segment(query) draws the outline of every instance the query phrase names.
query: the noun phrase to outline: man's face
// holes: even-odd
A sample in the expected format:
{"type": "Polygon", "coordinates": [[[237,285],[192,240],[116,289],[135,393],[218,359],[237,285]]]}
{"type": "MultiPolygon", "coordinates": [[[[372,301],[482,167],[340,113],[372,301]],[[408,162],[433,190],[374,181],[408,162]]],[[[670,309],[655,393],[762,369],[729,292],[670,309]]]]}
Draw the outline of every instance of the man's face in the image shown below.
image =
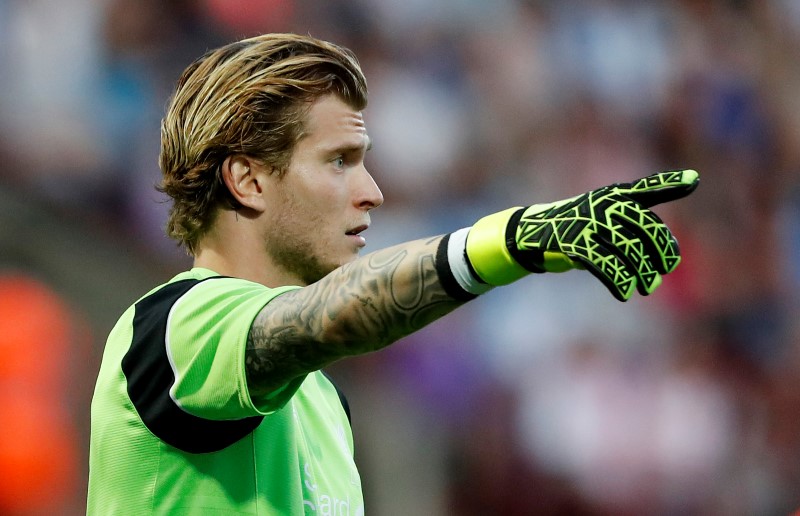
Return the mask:
{"type": "Polygon", "coordinates": [[[266,249],[274,264],[300,284],[310,284],[322,278],[336,268],[356,258],[360,249],[367,244],[361,233],[368,227],[370,220],[368,212],[383,203],[383,195],[364,166],[365,153],[371,145],[361,113],[352,109],[336,95],[328,95],[315,100],[307,114],[305,136],[297,143],[288,168],[281,178],[275,180],[267,194],[269,202],[265,235],[266,249]]]}

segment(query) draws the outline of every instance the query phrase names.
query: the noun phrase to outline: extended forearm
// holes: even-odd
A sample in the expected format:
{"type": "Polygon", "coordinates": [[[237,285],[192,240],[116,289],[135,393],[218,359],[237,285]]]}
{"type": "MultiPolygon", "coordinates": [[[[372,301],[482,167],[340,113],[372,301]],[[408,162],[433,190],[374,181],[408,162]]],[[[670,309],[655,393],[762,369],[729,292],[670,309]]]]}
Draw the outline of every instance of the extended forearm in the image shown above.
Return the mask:
{"type": "Polygon", "coordinates": [[[447,293],[441,283],[436,266],[436,256],[442,236],[414,241],[371,253],[336,270],[315,284],[280,296],[271,302],[254,321],[247,343],[246,365],[251,391],[267,392],[298,376],[320,368],[339,359],[380,349],[440,318],[462,304],[447,293]]]}

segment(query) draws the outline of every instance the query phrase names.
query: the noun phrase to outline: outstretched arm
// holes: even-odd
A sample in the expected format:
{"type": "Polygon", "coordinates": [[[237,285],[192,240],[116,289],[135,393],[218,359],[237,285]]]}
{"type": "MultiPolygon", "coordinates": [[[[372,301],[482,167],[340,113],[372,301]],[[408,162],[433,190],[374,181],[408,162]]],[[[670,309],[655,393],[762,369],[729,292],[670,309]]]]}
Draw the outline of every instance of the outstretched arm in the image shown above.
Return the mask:
{"type": "Polygon", "coordinates": [[[254,396],[266,394],[295,378],[321,368],[341,358],[378,350],[438,319],[490,287],[508,284],[530,273],[559,272],[575,268],[586,269],[599,279],[619,301],[627,301],[635,292],[648,296],[660,285],[663,275],[672,272],[681,260],[677,241],[663,222],[648,208],[683,197],[695,190],[700,178],[693,169],[658,173],[631,183],[609,185],[567,200],[521,208],[514,208],[485,217],[469,228],[448,235],[410,242],[369,254],[338,269],[314,284],[282,295],[267,304],[254,321],[248,338],[245,361],[249,388],[254,396]]]}

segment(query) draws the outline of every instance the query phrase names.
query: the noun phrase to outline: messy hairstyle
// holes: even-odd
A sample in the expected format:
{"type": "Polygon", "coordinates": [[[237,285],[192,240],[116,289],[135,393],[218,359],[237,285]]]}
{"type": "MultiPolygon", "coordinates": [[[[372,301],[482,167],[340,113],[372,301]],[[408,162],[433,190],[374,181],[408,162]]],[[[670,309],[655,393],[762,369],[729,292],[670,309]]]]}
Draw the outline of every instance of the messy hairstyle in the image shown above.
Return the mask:
{"type": "Polygon", "coordinates": [[[158,189],[172,198],[172,204],[166,229],[168,235],[184,246],[190,255],[195,254],[199,240],[211,228],[219,207],[234,209],[239,207],[222,180],[221,165],[228,155],[244,154],[270,168],[274,173],[281,174],[287,167],[296,144],[303,137],[305,117],[311,102],[322,95],[334,93],[355,110],[363,110],[367,103],[367,85],[359,64],[352,52],[337,45],[310,37],[292,34],[268,34],[232,43],[211,51],[190,65],[181,76],[161,127],[161,149],[159,162],[163,177],[158,189]]]}

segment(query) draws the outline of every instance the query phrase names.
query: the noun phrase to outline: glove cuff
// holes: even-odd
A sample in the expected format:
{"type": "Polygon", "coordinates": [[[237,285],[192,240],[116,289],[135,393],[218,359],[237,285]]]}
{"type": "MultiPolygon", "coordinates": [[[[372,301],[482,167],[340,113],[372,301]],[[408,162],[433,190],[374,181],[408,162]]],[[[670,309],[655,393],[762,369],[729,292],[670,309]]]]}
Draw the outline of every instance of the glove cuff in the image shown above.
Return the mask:
{"type": "Polygon", "coordinates": [[[531,272],[518,263],[511,254],[507,241],[507,233],[511,219],[517,212],[521,212],[524,208],[515,207],[482,218],[473,225],[468,234],[466,244],[466,255],[473,269],[480,279],[489,285],[498,286],[509,284],[525,276],[531,272]]]}
{"type": "Polygon", "coordinates": [[[485,293],[495,287],[482,281],[472,268],[466,256],[466,241],[470,228],[464,228],[450,234],[444,235],[439,245],[436,258],[436,268],[443,287],[448,294],[455,299],[466,301],[474,298],[481,294],[485,293]]]}

